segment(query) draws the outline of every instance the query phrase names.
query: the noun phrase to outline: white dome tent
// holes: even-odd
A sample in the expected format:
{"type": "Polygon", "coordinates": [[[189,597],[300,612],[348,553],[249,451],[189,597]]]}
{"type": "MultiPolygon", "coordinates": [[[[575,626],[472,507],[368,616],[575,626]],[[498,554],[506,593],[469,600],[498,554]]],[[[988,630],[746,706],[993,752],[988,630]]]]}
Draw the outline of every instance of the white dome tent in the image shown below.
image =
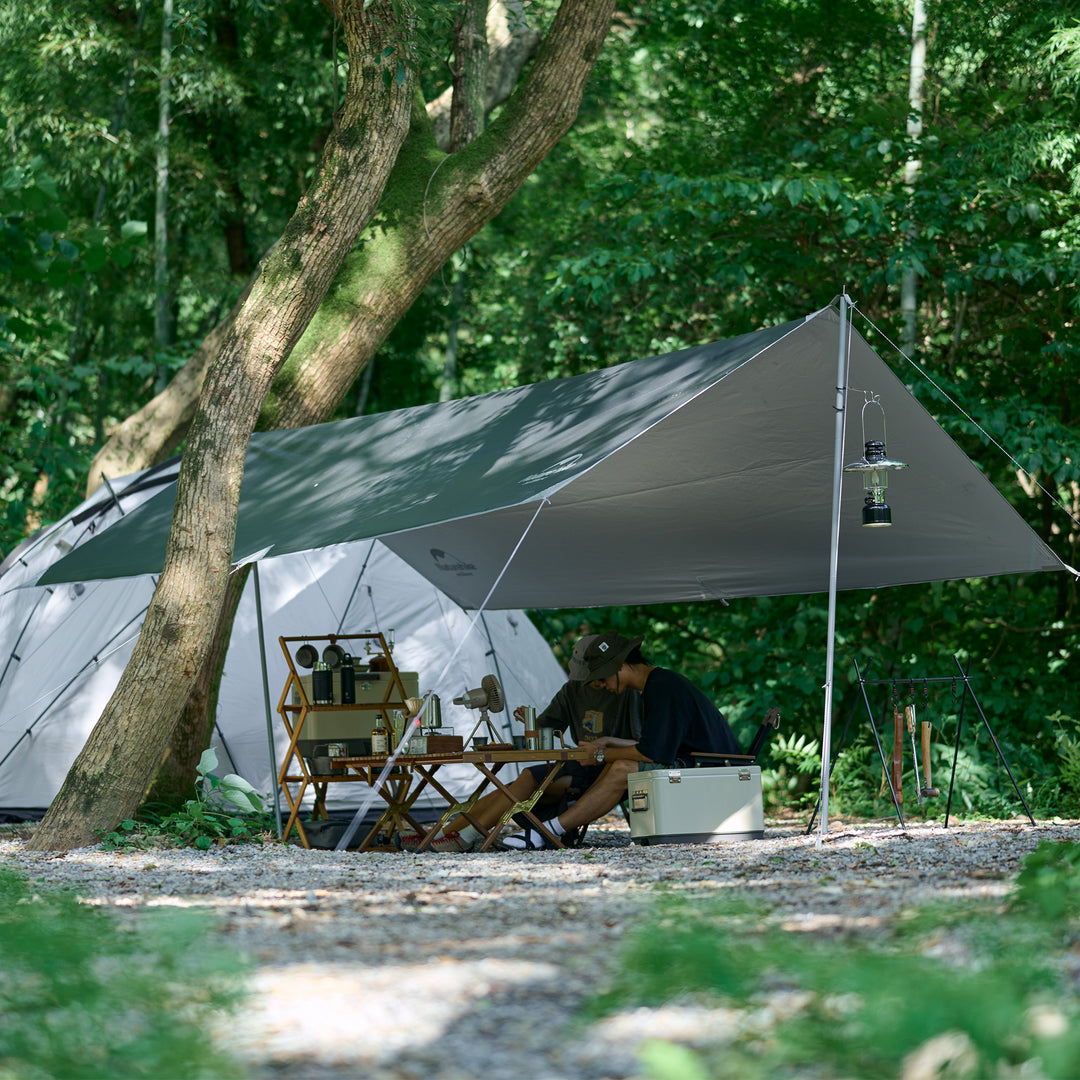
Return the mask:
{"type": "MultiPolygon", "coordinates": [[[[178,460],[111,483],[61,521],[20,546],[0,567],[0,818],[37,817],[49,805],[108,700],[131,653],[154,589],[154,575],[36,587],[34,583],[54,561],[92,537],[102,535],[115,521],[175,479],[178,460]]],[[[444,726],[466,735],[476,723],[476,715],[451,702],[488,673],[495,673],[503,687],[508,707],[491,719],[508,730],[510,712],[519,703],[543,707],[565,680],[565,674],[534,625],[520,610],[486,612],[477,620],[378,541],[366,540],[267,559],[259,564],[269,696],[275,710],[288,670],[277,637],[394,630],[394,659],[402,671],[418,671],[421,690],[439,694],[444,726]],[[443,669],[456,651],[451,669],[443,669]]],[[[254,590],[250,581],[238,609],[220,688],[213,739],[220,772],[235,771],[267,795],[273,788],[254,590]]],[[[330,785],[329,809],[355,806],[359,796],[353,785],[330,785]]],[[[446,766],[439,777],[454,792],[474,776],[470,766],[446,766]]],[[[285,728],[274,710],[271,724],[278,765],[289,742],[285,728]]]]}

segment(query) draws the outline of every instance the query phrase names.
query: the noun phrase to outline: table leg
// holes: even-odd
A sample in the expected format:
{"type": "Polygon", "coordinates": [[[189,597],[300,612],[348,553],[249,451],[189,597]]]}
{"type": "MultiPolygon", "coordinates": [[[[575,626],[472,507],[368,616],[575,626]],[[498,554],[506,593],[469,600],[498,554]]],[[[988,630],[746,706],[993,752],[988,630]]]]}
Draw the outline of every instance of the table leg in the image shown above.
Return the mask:
{"type": "Polygon", "coordinates": [[[524,813],[539,831],[543,835],[558,848],[565,847],[560,839],[538,818],[532,813],[532,809],[562,767],[562,762],[554,761],[541,783],[528,798],[519,802],[515,801],[507,786],[481,763],[476,761],[476,766],[512,803],[490,830],[480,848],[481,851],[487,851],[494,843],[504,825],[517,813],[524,813]]]}
{"type": "MultiPolygon", "coordinates": [[[[464,816],[476,828],[482,832],[487,832],[469,813],[481,797],[490,781],[488,776],[484,776],[479,784],[465,801],[459,801],[437,781],[420,767],[414,766],[447,801],[448,806],[433,827],[425,833],[421,829],[422,837],[418,850],[424,851],[447,822],[460,814],[464,816]]],[[[497,772],[503,763],[497,763],[491,773],[497,772]]],[[[438,766],[432,767],[432,775],[438,766]]]]}

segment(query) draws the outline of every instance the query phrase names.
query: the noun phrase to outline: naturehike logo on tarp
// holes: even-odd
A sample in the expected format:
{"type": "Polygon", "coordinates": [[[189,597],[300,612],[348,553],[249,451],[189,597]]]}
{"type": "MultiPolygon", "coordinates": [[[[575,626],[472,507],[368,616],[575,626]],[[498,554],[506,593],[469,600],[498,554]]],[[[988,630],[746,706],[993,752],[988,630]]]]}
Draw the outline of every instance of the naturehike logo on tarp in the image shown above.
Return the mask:
{"type": "Polygon", "coordinates": [[[573,468],[582,459],[582,454],[579,453],[555,463],[546,469],[540,472],[532,474],[520,480],[519,483],[523,484],[530,483],[550,477],[562,472],[565,472],[573,468]]]}
{"type": "Polygon", "coordinates": [[[454,574],[458,576],[470,576],[476,569],[475,565],[468,563],[445,551],[438,549],[430,549],[430,553],[438,570],[454,574]]]}

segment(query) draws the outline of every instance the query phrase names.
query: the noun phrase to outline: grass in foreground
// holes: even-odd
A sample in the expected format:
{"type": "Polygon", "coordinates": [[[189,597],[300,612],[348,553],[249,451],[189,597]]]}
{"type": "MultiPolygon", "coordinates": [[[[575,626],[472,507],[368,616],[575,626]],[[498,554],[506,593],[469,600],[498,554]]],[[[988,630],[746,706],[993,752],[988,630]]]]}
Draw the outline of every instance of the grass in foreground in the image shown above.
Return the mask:
{"type": "Polygon", "coordinates": [[[1009,907],[944,905],[899,924],[891,935],[873,940],[820,941],[809,934],[780,930],[743,906],[669,901],[629,941],[613,984],[592,1002],[591,1019],[636,1006],[699,1004],[730,1011],[737,1035],[697,1050],[658,1041],[646,1044],[641,1055],[645,1074],[658,1080],[703,1080],[708,1077],[737,1076],[742,1080],[806,1078],[817,1080],[1019,1076],[1066,1080],[1080,1076],[1080,1014],[1075,983],[1070,986],[1070,958],[1080,946],[1080,845],[1045,843],[1028,856],[1009,907]]]}
{"type": "Polygon", "coordinates": [[[0,1080],[125,1080],[129,1078],[230,1080],[245,1074],[215,1046],[209,1034],[209,1021],[238,1002],[239,968],[236,961],[203,943],[206,919],[192,912],[148,911],[136,930],[122,927],[112,913],[83,903],[73,893],[34,893],[22,875],[0,869],[0,1080]]]}

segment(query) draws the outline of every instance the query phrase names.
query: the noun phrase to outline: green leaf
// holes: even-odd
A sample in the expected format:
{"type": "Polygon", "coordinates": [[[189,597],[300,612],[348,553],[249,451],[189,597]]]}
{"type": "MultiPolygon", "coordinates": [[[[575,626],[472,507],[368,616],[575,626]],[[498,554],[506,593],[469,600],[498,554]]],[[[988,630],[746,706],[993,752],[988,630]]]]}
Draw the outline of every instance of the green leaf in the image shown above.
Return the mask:
{"type": "Polygon", "coordinates": [[[140,220],[128,220],[123,223],[120,232],[121,237],[124,241],[141,239],[146,237],[148,230],[147,222],[140,220]]]}
{"type": "Polygon", "coordinates": [[[101,269],[105,266],[108,254],[105,248],[101,246],[90,247],[84,254],[83,262],[87,270],[95,272],[101,269]]]}
{"type": "Polygon", "coordinates": [[[218,766],[218,760],[216,754],[212,746],[203,751],[196,769],[197,774],[201,777],[205,777],[209,773],[218,766]]]}

